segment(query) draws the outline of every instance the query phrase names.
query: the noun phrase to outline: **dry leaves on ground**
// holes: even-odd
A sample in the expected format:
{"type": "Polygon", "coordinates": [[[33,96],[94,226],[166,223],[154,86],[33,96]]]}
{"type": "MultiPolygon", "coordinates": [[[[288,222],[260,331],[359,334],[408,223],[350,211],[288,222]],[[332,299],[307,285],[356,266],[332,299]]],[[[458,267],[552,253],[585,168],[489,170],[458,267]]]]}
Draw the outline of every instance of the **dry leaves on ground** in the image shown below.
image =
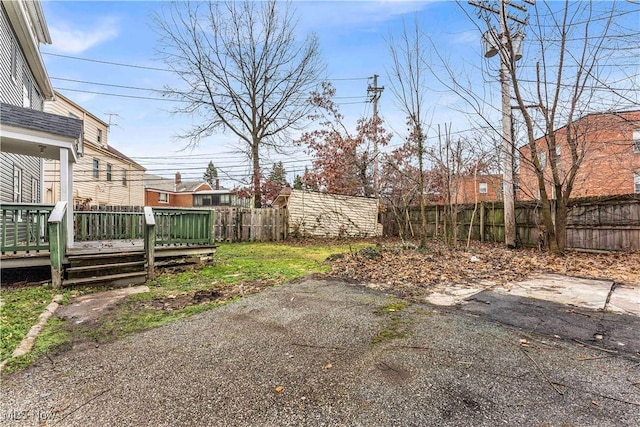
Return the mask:
{"type": "Polygon", "coordinates": [[[506,283],[518,281],[536,273],[556,273],[580,277],[611,280],[629,284],[640,285],[640,253],[615,253],[599,254],[579,252],[569,252],[564,256],[556,256],[533,249],[510,250],[501,245],[476,243],[469,248],[451,248],[439,242],[431,242],[425,250],[403,249],[401,244],[388,242],[377,247],[381,257],[376,258],[354,253],[332,262],[332,275],[353,280],[372,282],[385,289],[393,289],[407,296],[418,296],[422,289],[442,284],[452,285],[506,283]]]}

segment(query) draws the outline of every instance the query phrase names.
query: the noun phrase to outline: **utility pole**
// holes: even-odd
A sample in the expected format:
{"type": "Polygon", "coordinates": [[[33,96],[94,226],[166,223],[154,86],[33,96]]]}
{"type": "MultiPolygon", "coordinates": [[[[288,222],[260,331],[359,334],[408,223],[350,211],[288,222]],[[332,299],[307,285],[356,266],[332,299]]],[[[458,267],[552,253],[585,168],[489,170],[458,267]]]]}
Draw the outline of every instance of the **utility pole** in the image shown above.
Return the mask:
{"type": "MultiPolygon", "coordinates": [[[[469,4],[499,16],[499,33],[496,37],[495,31],[491,27],[483,37],[485,44],[485,57],[491,57],[498,53],[501,61],[500,70],[502,109],[502,140],[503,162],[503,189],[505,236],[505,245],[509,248],[516,248],[516,233],[514,179],[513,175],[514,165],[514,145],[511,100],[511,79],[515,72],[515,63],[521,56],[520,51],[523,36],[519,29],[512,33],[506,23],[510,20],[524,26],[528,22],[524,19],[509,14],[506,9],[507,5],[511,6],[522,12],[526,12],[526,6],[515,3],[510,0],[500,0],[498,9],[484,1],[481,2],[470,0],[469,4]]],[[[535,0],[523,0],[530,5],[535,0]]]]}
{"type": "Polygon", "coordinates": [[[372,78],[373,80],[373,84],[368,86],[367,91],[369,98],[369,102],[373,102],[373,117],[376,128],[374,128],[376,133],[374,135],[374,152],[373,167],[374,195],[377,199],[379,195],[379,150],[377,136],[378,112],[378,102],[385,87],[378,87],[378,75],[374,74],[372,78]]]}

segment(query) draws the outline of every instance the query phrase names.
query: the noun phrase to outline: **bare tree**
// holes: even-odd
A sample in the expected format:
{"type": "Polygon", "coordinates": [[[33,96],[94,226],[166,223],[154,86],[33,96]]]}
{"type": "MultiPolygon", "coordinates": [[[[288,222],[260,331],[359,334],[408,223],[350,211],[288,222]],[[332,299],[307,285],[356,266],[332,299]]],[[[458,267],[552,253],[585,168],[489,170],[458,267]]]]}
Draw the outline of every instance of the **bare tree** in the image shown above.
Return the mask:
{"type": "MultiPolygon", "coordinates": [[[[511,64],[509,71],[518,108],[526,126],[526,141],[528,156],[522,156],[535,173],[538,183],[543,223],[548,234],[548,241],[551,252],[561,254],[565,249],[569,200],[585,154],[589,148],[585,134],[589,130],[580,125],[580,119],[588,113],[612,111],[628,103],[625,95],[615,90],[611,85],[611,73],[630,65],[619,54],[634,44],[637,50],[638,30],[634,28],[635,36],[619,25],[632,10],[626,6],[620,7],[615,3],[570,2],[566,1],[562,7],[552,3],[543,3],[538,6],[531,26],[532,42],[537,44],[537,56],[534,69],[535,77],[527,77],[526,69],[521,73],[511,64]],[[544,156],[546,165],[541,162],[544,156]],[[564,150],[567,155],[560,155],[564,150]]],[[[639,9],[635,6],[636,22],[639,9]]]]}
{"type": "MultiPolygon", "coordinates": [[[[512,100],[517,110],[516,118],[524,122],[524,137],[526,150],[521,150],[521,168],[528,167],[533,170],[537,179],[541,215],[551,252],[562,255],[565,245],[569,200],[586,151],[584,129],[579,129],[580,118],[592,113],[603,113],[638,107],[637,57],[630,52],[637,51],[640,33],[637,27],[638,5],[630,2],[565,2],[536,1],[527,26],[514,28],[508,25],[502,25],[504,32],[494,36],[512,88],[512,100]],[[516,66],[516,51],[522,32],[526,33],[526,48],[520,65],[516,66]],[[560,157],[568,166],[560,167],[560,157]]],[[[496,112],[484,88],[472,84],[436,50],[434,52],[442,67],[430,66],[431,75],[443,85],[463,98],[481,120],[490,128],[497,129],[496,112]]],[[[495,2],[473,2],[487,4],[489,11],[483,15],[488,26],[478,27],[483,32],[493,27],[495,2]]],[[[513,2],[499,0],[500,7],[510,6],[513,2]]],[[[488,63],[497,65],[498,61],[488,63]]]]}
{"type": "Polygon", "coordinates": [[[425,104],[427,100],[426,92],[427,88],[425,62],[426,58],[424,37],[416,17],[410,29],[403,22],[403,31],[398,40],[390,37],[388,44],[392,62],[390,68],[387,72],[391,85],[391,90],[396,100],[396,104],[406,116],[408,131],[407,142],[415,146],[415,152],[418,164],[418,170],[416,175],[418,179],[417,186],[420,210],[421,225],[420,240],[420,248],[426,247],[427,227],[425,192],[425,169],[424,160],[426,140],[426,108],[425,104]]]}
{"type": "Polygon", "coordinates": [[[255,207],[261,207],[260,159],[261,151],[268,148],[281,149],[289,131],[300,128],[311,107],[308,101],[308,94],[316,84],[323,69],[316,35],[310,35],[302,43],[295,39],[296,21],[289,3],[268,0],[264,2],[243,1],[209,2],[176,2],[154,18],[160,37],[160,54],[179,81],[179,85],[164,87],[163,95],[181,102],[174,112],[189,115],[197,122],[193,127],[178,136],[194,146],[217,130],[229,131],[239,138],[241,149],[251,161],[253,174],[252,183],[255,207]]]}

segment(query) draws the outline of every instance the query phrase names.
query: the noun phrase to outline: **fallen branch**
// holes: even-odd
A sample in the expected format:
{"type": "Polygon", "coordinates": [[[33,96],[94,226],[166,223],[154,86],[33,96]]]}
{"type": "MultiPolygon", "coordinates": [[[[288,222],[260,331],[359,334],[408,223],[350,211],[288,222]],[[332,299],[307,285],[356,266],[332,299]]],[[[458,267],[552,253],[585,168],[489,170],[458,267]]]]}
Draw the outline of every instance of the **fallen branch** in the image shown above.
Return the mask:
{"type": "Polygon", "coordinates": [[[564,393],[556,387],[556,383],[552,382],[541,367],[539,365],[524,349],[520,348],[521,351],[531,360],[541,373],[546,380],[559,395],[564,395],[564,393]]]}
{"type": "Polygon", "coordinates": [[[585,361],[603,359],[613,357],[613,355],[604,355],[606,356],[588,357],[579,358],[576,360],[581,361],[585,361]]]}
{"type": "Polygon", "coordinates": [[[616,350],[611,350],[607,349],[597,346],[582,342],[582,341],[576,339],[572,339],[576,342],[582,345],[596,349],[610,353],[618,354],[617,353],[619,352],[616,350]]]}
{"type": "Polygon", "coordinates": [[[296,346],[312,348],[327,349],[344,351],[348,351],[348,349],[343,347],[325,346],[320,345],[316,345],[300,343],[292,343],[292,345],[296,346]]]}
{"type": "Polygon", "coordinates": [[[84,402],[80,405],[60,418],[61,419],[57,420],[57,425],[69,416],[85,406],[102,395],[111,390],[112,389],[105,389],[103,390],[84,402]]]}
{"type": "Polygon", "coordinates": [[[595,392],[577,388],[576,387],[572,387],[565,384],[557,383],[555,383],[555,384],[576,390],[577,390],[581,391],[585,393],[589,393],[599,397],[611,400],[630,405],[636,406],[640,406],[640,403],[636,402],[629,401],[622,399],[616,398],[611,396],[605,395],[595,392]]]}

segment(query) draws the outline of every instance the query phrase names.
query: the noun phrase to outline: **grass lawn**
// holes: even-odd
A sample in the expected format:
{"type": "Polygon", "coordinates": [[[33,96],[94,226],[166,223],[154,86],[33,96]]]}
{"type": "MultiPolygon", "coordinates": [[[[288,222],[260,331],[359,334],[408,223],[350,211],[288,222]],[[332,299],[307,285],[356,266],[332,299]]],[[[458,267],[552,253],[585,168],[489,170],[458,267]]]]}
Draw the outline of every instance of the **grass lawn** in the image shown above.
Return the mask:
{"type": "MultiPolygon", "coordinates": [[[[371,244],[364,242],[333,242],[319,240],[303,244],[265,243],[224,243],[218,247],[214,264],[200,269],[177,273],[162,274],[148,284],[150,292],[131,296],[103,319],[85,326],[72,328],[64,321],[55,318],[51,319],[38,339],[32,353],[11,360],[7,366],[8,372],[28,366],[36,359],[62,349],[68,348],[73,341],[89,340],[102,343],[157,326],[210,309],[267,287],[279,285],[308,274],[329,271],[331,267],[323,262],[331,254],[355,252],[371,244]]],[[[62,293],[66,304],[72,296],[93,292],[103,289],[83,288],[56,290],[49,286],[3,289],[1,293],[3,304],[0,310],[1,360],[7,359],[23,338],[56,293],[62,293]]]]}

